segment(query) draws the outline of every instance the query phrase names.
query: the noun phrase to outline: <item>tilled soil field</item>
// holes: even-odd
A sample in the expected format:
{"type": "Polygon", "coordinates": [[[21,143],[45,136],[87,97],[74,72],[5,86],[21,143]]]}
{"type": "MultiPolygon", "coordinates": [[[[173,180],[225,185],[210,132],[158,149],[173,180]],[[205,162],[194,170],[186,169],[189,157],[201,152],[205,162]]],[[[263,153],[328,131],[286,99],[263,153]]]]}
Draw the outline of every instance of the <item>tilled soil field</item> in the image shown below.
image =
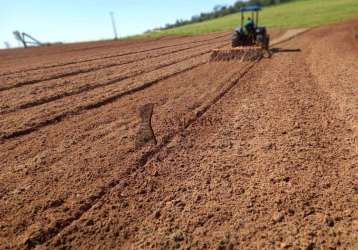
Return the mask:
{"type": "Polygon", "coordinates": [[[0,51],[0,249],[80,249],[173,249],[358,249],[358,24],[358,20],[304,31],[273,31],[273,58],[250,62],[209,62],[210,49],[229,47],[230,33],[225,33],[142,40],[88,43],[37,48],[0,51]],[[152,128],[155,138],[145,144],[137,144],[143,126],[139,111],[143,105],[153,105],[152,128]]]}

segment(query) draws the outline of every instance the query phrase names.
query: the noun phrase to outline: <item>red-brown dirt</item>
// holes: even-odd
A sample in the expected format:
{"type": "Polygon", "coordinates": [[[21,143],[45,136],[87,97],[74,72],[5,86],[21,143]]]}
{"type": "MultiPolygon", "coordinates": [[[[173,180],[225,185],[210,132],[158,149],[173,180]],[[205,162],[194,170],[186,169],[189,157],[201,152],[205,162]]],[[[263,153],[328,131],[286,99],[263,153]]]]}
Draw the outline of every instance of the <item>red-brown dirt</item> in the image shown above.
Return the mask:
{"type": "MultiPolygon", "coordinates": [[[[229,46],[230,34],[220,33],[190,37],[168,37],[157,39],[90,43],[0,51],[0,214],[0,249],[83,249],[172,249],[358,249],[358,243],[358,29],[358,20],[313,29],[273,46],[273,58],[252,62],[209,62],[210,49],[229,46]],[[136,145],[143,121],[137,111],[147,104],[154,105],[152,123],[156,144],[136,145]]],[[[285,32],[271,31],[273,37],[279,39],[285,32]]]]}

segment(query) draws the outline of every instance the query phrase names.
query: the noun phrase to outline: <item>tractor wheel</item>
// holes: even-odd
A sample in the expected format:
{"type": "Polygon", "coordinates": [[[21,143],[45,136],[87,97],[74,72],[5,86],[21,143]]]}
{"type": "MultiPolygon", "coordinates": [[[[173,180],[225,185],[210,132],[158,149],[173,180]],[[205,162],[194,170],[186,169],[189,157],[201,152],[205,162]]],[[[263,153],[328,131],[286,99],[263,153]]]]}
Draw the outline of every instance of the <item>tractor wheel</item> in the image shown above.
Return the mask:
{"type": "Polygon", "coordinates": [[[265,49],[268,50],[269,50],[270,38],[269,34],[268,36],[267,34],[265,44],[265,49]]]}
{"type": "Polygon", "coordinates": [[[271,58],[271,52],[269,48],[270,37],[267,35],[263,35],[261,34],[257,36],[257,43],[262,49],[265,53],[267,58],[271,58]]]}
{"type": "Polygon", "coordinates": [[[269,36],[261,34],[259,34],[256,39],[257,43],[262,49],[267,50],[269,49],[269,43],[270,39],[269,36]]]}
{"type": "Polygon", "coordinates": [[[241,36],[238,32],[235,32],[232,38],[232,47],[234,48],[238,47],[242,45],[241,36]]]}

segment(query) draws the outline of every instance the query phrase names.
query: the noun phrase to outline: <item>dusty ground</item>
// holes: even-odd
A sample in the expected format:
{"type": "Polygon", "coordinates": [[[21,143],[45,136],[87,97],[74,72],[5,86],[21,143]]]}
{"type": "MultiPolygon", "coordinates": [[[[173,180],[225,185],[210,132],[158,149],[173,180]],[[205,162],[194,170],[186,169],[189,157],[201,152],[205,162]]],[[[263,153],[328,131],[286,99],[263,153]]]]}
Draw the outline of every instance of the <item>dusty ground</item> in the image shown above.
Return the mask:
{"type": "Polygon", "coordinates": [[[273,31],[272,36],[282,43],[274,45],[272,58],[254,62],[208,62],[210,49],[228,46],[229,33],[219,33],[200,36],[94,43],[16,50],[0,51],[0,249],[98,248],[103,249],[168,249],[172,248],[193,249],[358,249],[358,20],[345,23],[313,29],[287,41],[283,31],[273,31]],[[154,104],[152,126],[158,144],[149,143],[141,147],[136,144],[138,132],[142,125],[137,111],[145,104],[154,104]]]}

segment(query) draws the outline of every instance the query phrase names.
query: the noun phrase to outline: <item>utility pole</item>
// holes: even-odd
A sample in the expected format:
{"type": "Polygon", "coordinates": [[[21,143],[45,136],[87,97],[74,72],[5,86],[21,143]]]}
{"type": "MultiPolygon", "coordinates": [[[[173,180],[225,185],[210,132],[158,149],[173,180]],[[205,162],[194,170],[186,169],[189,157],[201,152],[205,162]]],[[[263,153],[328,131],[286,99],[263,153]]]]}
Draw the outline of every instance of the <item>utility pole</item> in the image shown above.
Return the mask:
{"type": "Polygon", "coordinates": [[[114,14],[113,12],[110,12],[110,16],[111,18],[112,24],[114,35],[114,39],[117,40],[118,38],[117,30],[115,21],[114,14]]]}

